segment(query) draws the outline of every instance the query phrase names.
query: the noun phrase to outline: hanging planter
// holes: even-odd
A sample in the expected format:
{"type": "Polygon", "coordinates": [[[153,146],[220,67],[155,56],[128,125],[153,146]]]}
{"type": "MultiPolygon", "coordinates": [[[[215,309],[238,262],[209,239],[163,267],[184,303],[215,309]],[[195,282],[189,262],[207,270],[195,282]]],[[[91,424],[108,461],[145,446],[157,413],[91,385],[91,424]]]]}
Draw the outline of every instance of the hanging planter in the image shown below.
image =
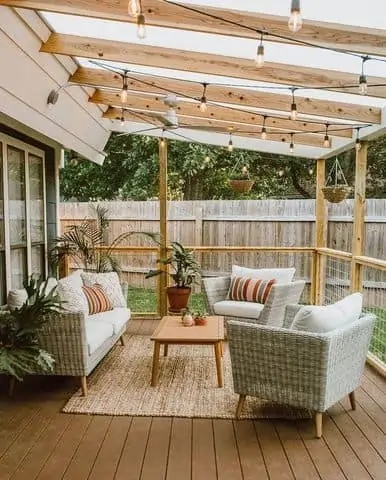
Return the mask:
{"type": "Polygon", "coordinates": [[[335,162],[328,175],[325,187],[322,188],[323,194],[326,200],[332,203],[339,203],[346,199],[351,192],[351,188],[348,184],[345,177],[340,164],[336,157],[335,162]]]}
{"type": "Polygon", "coordinates": [[[245,165],[240,173],[233,172],[229,180],[229,185],[235,192],[240,193],[246,193],[250,192],[255,182],[250,177],[248,169],[245,165]]]}

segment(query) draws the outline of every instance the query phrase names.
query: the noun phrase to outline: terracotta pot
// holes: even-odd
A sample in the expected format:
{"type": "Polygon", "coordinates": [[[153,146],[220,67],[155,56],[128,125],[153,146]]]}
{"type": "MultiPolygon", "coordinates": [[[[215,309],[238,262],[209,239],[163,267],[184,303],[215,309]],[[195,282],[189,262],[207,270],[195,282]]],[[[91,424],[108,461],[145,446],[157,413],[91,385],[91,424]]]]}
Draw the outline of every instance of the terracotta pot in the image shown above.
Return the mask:
{"type": "Polygon", "coordinates": [[[197,317],[194,319],[195,325],[200,326],[205,326],[207,323],[207,317],[197,317]]]}
{"type": "Polygon", "coordinates": [[[174,286],[167,288],[167,292],[169,304],[169,311],[173,313],[180,313],[183,309],[187,307],[191,291],[191,287],[178,287],[174,286]]]}

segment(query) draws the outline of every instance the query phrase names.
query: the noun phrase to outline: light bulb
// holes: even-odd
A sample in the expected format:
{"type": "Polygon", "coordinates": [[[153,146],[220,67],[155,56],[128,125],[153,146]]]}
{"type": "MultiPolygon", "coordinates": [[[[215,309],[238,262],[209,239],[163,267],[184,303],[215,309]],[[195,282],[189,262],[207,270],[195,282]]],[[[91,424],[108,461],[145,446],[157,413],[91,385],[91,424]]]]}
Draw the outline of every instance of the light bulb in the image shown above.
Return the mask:
{"type": "Polygon", "coordinates": [[[294,144],[295,143],[291,142],[290,145],[289,149],[292,154],[294,151],[294,147],[295,149],[294,144]]]}
{"type": "Polygon", "coordinates": [[[141,4],[140,0],[129,0],[128,5],[128,12],[130,16],[135,17],[136,17],[141,14],[141,4]]]}
{"type": "Polygon", "coordinates": [[[361,149],[361,143],[359,139],[356,139],[355,148],[357,152],[361,149]]]}
{"type": "Polygon", "coordinates": [[[145,18],[143,14],[139,14],[137,17],[137,35],[139,39],[143,39],[147,36],[146,35],[145,18]]]}
{"type": "Polygon", "coordinates": [[[161,147],[163,148],[165,145],[165,139],[163,138],[161,138],[160,143],[161,147]]]}
{"type": "Polygon", "coordinates": [[[257,49],[256,64],[258,67],[262,67],[264,64],[264,45],[262,44],[260,44],[257,49]]]}
{"type": "Polygon", "coordinates": [[[200,110],[203,114],[204,113],[207,111],[207,101],[205,96],[203,96],[202,98],[201,96],[200,110]]]}
{"type": "Polygon", "coordinates": [[[298,115],[296,103],[292,103],[291,105],[291,109],[290,116],[291,120],[295,120],[297,119],[297,115],[298,115]]]}
{"type": "Polygon", "coordinates": [[[120,93],[120,97],[121,103],[126,103],[128,99],[128,89],[127,85],[124,85],[120,93]]]}
{"type": "Polygon", "coordinates": [[[366,95],[368,90],[368,87],[367,80],[366,76],[362,74],[359,78],[359,93],[362,95],[366,95]]]}
{"type": "Polygon", "coordinates": [[[233,152],[234,148],[232,140],[230,139],[228,143],[228,150],[229,152],[233,152]]]}
{"type": "Polygon", "coordinates": [[[242,174],[246,176],[248,174],[248,170],[247,166],[243,166],[242,170],[242,174]]]}
{"type": "Polygon", "coordinates": [[[211,156],[207,155],[204,160],[205,163],[210,163],[210,157],[211,156]]]}
{"type": "Polygon", "coordinates": [[[279,177],[283,177],[284,175],[284,170],[282,169],[280,169],[278,173],[279,177]]]}
{"type": "Polygon", "coordinates": [[[309,175],[313,175],[314,170],[311,168],[309,170],[309,175]]]}
{"type": "Polygon", "coordinates": [[[326,135],[324,136],[323,147],[326,148],[330,148],[331,146],[331,141],[328,135],[326,135]]]}
{"type": "Polygon", "coordinates": [[[261,131],[261,138],[262,140],[266,140],[267,138],[267,134],[266,127],[263,127],[261,131]]]}
{"type": "Polygon", "coordinates": [[[123,127],[125,124],[125,118],[122,116],[120,120],[120,125],[123,127]]]}
{"type": "Polygon", "coordinates": [[[302,23],[303,23],[301,14],[300,5],[300,0],[292,0],[291,3],[291,7],[289,19],[288,24],[288,26],[291,32],[295,33],[299,31],[302,27],[302,23]]]}

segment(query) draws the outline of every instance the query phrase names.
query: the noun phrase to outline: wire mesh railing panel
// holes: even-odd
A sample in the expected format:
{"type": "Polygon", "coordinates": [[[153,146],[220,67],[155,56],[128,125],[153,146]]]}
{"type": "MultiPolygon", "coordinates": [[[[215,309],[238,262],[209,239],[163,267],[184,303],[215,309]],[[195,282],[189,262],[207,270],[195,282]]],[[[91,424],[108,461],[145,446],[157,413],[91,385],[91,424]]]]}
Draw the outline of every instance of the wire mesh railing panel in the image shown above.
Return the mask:
{"type": "Polygon", "coordinates": [[[323,299],[322,304],[331,304],[342,299],[350,293],[351,261],[328,257],[325,257],[324,261],[322,261],[322,268],[324,280],[322,284],[323,299]]]}
{"type": "Polygon", "coordinates": [[[363,288],[364,310],[368,312],[372,313],[376,316],[376,320],[370,347],[370,351],[377,359],[383,363],[386,370],[386,271],[371,267],[363,267],[363,288]]]}

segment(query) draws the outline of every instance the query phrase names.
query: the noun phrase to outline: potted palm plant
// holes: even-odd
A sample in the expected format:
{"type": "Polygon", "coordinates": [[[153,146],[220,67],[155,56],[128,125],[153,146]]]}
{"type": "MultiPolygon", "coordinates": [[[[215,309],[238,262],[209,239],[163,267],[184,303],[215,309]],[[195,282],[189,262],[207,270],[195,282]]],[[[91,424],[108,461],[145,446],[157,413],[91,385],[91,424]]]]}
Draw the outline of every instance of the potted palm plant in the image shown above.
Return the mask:
{"type": "MultiPolygon", "coordinates": [[[[173,242],[170,247],[171,251],[169,257],[157,259],[160,264],[170,266],[172,270],[170,275],[174,282],[174,285],[167,288],[167,294],[169,302],[169,311],[175,313],[179,313],[187,307],[191,290],[191,285],[198,280],[200,273],[200,266],[194,258],[194,250],[186,248],[178,242],[173,242]]],[[[158,275],[165,274],[164,270],[159,269],[155,270],[151,270],[146,274],[145,278],[150,278],[158,275]]]]}

